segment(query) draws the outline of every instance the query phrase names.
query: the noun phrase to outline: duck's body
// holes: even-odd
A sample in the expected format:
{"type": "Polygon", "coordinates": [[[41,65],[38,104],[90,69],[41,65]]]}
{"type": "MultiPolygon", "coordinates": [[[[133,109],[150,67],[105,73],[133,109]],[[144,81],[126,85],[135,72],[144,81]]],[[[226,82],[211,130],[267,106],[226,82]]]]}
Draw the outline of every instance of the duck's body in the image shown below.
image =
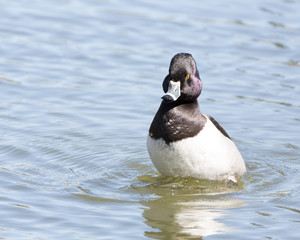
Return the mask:
{"type": "Polygon", "coordinates": [[[160,173],[167,176],[178,176],[185,177],[189,176],[203,179],[218,180],[235,179],[236,176],[242,175],[245,171],[245,166],[242,157],[234,143],[230,139],[226,132],[210,116],[200,113],[197,102],[188,104],[194,107],[183,104],[179,105],[167,110],[170,105],[163,102],[159,110],[152,123],[147,141],[148,152],[153,163],[160,173]]]}
{"type": "Polygon", "coordinates": [[[153,163],[160,173],[167,176],[178,176],[185,177],[189,176],[203,179],[218,180],[225,180],[229,179],[234,180],[246,171],[245,165],[242,157],[237,148],[223,128],[211,117],[200,112],[197,99],[201,92],[202,86],[196,66],[195,62],[190,54],[178,54],[172,59],[168,76],[164,80],[163,87],[166,94],[163,98],[164,100],[154,118],[149,131],[149,135],[147,141],[148,152],[153,163]]]}

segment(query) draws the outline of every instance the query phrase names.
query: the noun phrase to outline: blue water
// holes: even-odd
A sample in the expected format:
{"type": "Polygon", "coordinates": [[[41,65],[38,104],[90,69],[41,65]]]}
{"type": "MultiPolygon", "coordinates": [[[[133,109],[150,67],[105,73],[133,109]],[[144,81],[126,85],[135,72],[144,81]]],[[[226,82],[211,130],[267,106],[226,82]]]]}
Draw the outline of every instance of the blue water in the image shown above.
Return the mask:
{"type": "Polygon", "coordinates": [[[295,239],[299,238],[300,216],[300,136],[299,132],[300,116],[299,84],[300,62],[300,2],[290,0],[230,1],[98,1],[94,0],[12,1],[0,0],[0,217],[0,239],[295,239]],[[162,92],[161,84],[167,72],[170,60],[178,52],[190,52],[196,59],[203,84],[203,90],[199,100],[201,111],[211,115],[219,121],[236,143],[246,162],[248,170],[238,187],[192,179],[176,179],[160,176],[152,164],[146,150],[147,131],[160,103],[162,92]]]}

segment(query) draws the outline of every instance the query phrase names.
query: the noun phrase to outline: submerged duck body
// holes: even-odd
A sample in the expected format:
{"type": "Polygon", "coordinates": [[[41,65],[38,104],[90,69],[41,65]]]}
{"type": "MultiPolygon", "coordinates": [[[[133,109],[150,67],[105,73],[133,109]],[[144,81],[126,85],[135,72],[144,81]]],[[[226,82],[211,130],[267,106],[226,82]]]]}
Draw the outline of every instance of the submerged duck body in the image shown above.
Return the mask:
{"type": "Polygon", "coordinates": [[[197,99],[200,94],[202,89],[202,85],[196,65],[195,61],[191,55],[186,53],[179,53],[172,58],[168,74],[163,82],[163,87],[165,94],[162,102],[154,118],[149,130],[149,134],[147,140],[147,146],[150,157],[153,163],[160,173],[167,176],[195,177],[200,179],[221,180],[231,180],[236,181],[236,177],[241,176],[246,170],[243,159],[236,146],[231,140],[227,133],[218,123],[218,122],[208,115],[201,113],[199,107],[197,99]]]}

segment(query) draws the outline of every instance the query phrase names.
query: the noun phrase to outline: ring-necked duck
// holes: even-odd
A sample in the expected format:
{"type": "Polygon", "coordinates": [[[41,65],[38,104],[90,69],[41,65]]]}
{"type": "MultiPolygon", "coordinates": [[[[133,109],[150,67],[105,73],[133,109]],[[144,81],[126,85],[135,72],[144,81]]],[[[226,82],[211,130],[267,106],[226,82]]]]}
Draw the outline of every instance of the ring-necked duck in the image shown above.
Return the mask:
{"type": "Polygon", "coordinates": [[[229,180],[236,181],[236,177],[240,176],[245,173],[246,169],[243,159],[239,151],[226,132],[215,119],[208,115],[201,113],[199,108],[197,99],[200,94],[202,89],[202,85],[196,63],[191,54],[185,53],[178,53],[172,58],[169,69],[169,73],[165,78],[162,85],[165,94],[162,98],[163,100],[154,118],[149,130],[149,134],[147,140],[147,146],[150,157],[153,163],[160,173],[167,176],[178,176],[185,177],[189,176],[202,179],[219,180],[229,180]]]}

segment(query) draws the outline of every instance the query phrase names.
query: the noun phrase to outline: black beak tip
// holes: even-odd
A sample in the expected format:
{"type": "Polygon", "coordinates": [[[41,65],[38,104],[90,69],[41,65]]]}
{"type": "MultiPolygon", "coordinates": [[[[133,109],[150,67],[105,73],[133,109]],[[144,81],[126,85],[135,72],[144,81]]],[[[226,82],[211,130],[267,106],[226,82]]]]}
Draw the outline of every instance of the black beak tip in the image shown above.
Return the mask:
{"type": "Polygon", "coordinates": [[[162,98],[164,102],[169,103],[174,101],[173,97],[167,94],[161,97],[162,98]]]}

